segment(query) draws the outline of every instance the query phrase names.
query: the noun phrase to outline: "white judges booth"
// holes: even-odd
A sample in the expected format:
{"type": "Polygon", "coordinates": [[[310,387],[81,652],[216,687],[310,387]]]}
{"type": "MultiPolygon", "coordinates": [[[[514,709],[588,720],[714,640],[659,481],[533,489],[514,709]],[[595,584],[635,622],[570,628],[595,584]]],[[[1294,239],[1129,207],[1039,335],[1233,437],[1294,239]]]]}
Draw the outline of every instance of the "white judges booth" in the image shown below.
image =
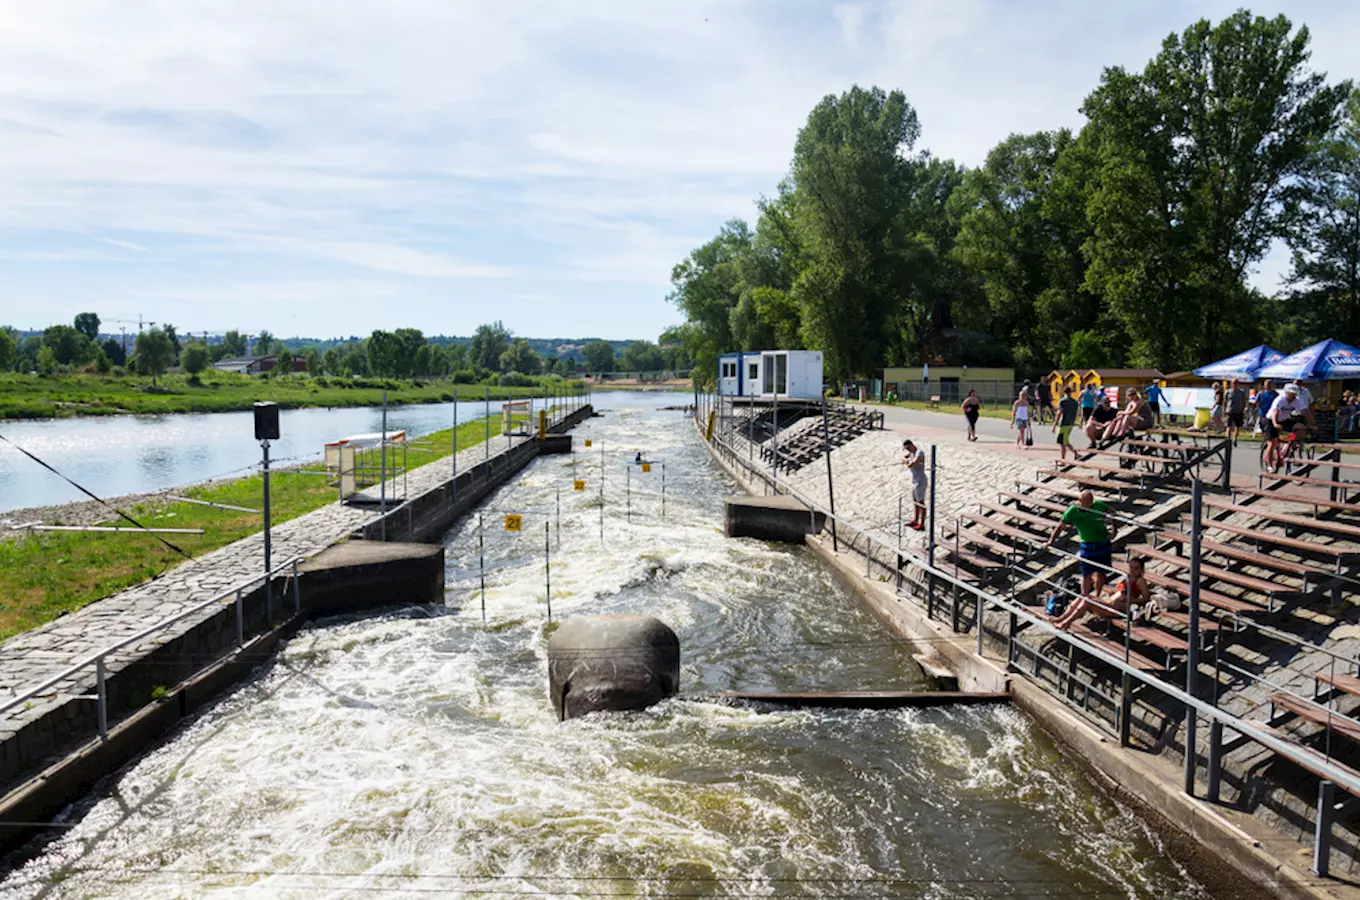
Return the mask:
{"type": "Polygon", "coordinates": [[[793,350],[757,351],[724,354],[719,357],[719,393],[724,396],[763,399],[821,399],[823,389],[823,354],[819,351],[793,350]]]}

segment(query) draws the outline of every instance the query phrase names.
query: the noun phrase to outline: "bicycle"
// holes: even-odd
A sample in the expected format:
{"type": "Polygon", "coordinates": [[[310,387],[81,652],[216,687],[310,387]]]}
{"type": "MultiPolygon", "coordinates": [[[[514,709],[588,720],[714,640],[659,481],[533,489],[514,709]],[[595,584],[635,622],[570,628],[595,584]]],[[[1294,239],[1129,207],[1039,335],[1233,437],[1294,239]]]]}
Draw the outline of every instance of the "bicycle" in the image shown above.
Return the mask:
{"type": "Polygon", "coordinates": [[[1267,454],[1269,443],[1263,440],[1259,453],[1259,464],[1262,472],[1276,472],[1283,469],[1286,474],[1292,474],[1293,466],[1301,464],[1303,460],[1311,460],[1315,457],[1311,444],[1307,443],[1298,427],[1280,435],[1278,442],[1277,457],[1278,466],[1271,468],[1268,463],[1267,454]]]}

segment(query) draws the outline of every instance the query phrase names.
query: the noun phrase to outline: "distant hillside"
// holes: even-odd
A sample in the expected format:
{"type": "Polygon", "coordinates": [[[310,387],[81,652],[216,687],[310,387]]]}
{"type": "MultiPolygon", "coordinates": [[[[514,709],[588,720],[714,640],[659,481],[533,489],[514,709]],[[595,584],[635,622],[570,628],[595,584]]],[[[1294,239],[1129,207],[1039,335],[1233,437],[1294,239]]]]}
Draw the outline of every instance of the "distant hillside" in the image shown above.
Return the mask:
{"type": "MultiPolygon", "coordinates": [[[[542,357],[560,357],[573,356],[578,359],[582,358],[584,345],[603,339],[595,337],[577,338],[526,338],[534,351],[542,357]]],[[[304,337],[282,338],[288,346],[295,349],[315,348],[323,351],[331,347],[362,340],[362,336],[351,336],[347,338],[320,339],[304,337]]],[[[425,335],[428,342],[443,346],[456,344],[467,345],[472,341],[470,336],[425,335]]],[[[632,341],[632,339],[606,341],[613,347],[616,356],[621,354],[632,341]]]]}

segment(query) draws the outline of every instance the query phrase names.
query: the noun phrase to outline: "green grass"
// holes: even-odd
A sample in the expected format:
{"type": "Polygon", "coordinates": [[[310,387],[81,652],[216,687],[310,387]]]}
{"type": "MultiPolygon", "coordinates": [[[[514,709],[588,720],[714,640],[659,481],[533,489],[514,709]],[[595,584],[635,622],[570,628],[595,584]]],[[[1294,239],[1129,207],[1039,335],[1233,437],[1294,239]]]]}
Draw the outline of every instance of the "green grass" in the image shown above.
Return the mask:
{"type": "MultiPolygon", "coordinates": [[[[154,387],[150,378],[105,376],[84,373],[48,376],[0,374],[0,419],[43,418],[131,413],[154,414],[248,410],[255,401],[275,401],[285,408],[374,406],[381,404],[384,389],[392,405],[484,399],[487,388],[481,385],[454,384],[450,381],[418,381],[372,378],[346,379],[296,374],[275,378],[212,371],[203,373],[199,384],[180,374],[160,377],[154,387]]],[[[543,387],[490,387],[491,399],[510,399],[544,395],[543,387]]],[[[571,389],[559,384],[558,393],[571,389]]]]}
{"type": "MultiPolygon", "coordinates": [[[[0,640],[33,628],[166,571],[182,561],[182,557],[149,535],[133,533],[33,532],[21,537],[0,541],[0,640]]],[[[182,503],[138,507],[126,511],[147,527],[204,528],[203,535],[163,535],[166,540],[197,557],[259,531],[263,525],[259,515],[182,503]]],[[[279,470],[270,479],[271,520],[276,525],[337,501],[337,490],[322,477],[279,470]]],[[[182,496],[255,509],[261,508],[263,496],[263,478],[258,475],[182,491],[182,496]]],[[[452,446],[452,428],[418,438],[421,447],[407,450],[406,463],[411,469],[449,456],[452,446]]],[[[463,449],[483,443],[487,420],[479,419],[458,426],[458,447],[463,449]]],[[[493,438],[501,434],[501,419],[493,416],[489,426],[493,438]]],[[[389,454],[389,464],[400,465],[401,450],[389,454]]],[[[110,519],[109,524],[127,525],[126,521],[110,519]]]]}

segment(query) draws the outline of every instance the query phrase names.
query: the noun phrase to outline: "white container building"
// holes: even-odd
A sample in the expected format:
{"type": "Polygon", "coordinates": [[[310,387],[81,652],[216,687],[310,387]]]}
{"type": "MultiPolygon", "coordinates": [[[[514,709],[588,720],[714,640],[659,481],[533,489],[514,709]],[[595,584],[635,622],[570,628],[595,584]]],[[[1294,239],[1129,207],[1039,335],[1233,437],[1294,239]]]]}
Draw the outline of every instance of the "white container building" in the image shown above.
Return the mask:
{"type": "Polygon", "coordinates": [[[823,354],[819,351],[793,350],[765,350],[723,354],[719,358],[718,392],[724,396],[759,399],[819,400],[823,395],[823,354]]]}

